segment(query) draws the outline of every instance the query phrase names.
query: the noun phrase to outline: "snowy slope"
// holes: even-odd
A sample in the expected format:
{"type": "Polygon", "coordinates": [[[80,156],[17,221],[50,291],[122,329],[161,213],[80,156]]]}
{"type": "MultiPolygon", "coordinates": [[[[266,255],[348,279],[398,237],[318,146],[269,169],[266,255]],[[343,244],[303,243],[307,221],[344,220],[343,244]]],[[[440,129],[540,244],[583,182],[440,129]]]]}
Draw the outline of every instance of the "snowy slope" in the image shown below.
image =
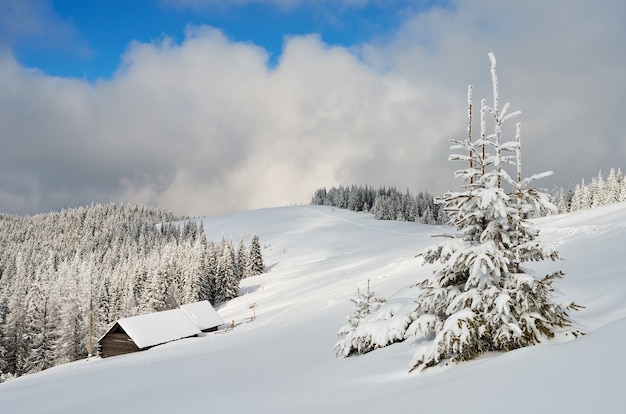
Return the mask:
{"type": "Polygon", "coordinates": [[[589,333],[583,337],[490,356],[457,366],[432,369],[421,374],[407,374],[413,354],[412,340],[357,357],[337,360],[333,351],[336,332],[352,309],[349,298],[371,278],[371,287],[378,295],[391,296],[432,270],[414,255],[433,241],[431,235],[451,230],[408,223],[375,221],[370,215],[319,206],[289,207],[252,211],[205,219],[204,226],[211,239],[219,240],[222,233],[249,238],[253,232],[260,236],[269,273],[242,281],[241,296],[217,310],[225,321],[239,324],[228,333],[212,333],[156,347],[145,352],[102,360],[79,361],[0,385],[0,413],[109,412],[113,406],[116,411],[161,413],[207,411],[237,413],[358,413],[453,412],[509,413],[544,412],[626,412],[626,404],[621,394],[626,387],[626,356],[622,350],[626,337],[626,204],[619,204],[588,211],[538,220],[543,238],[557,242],[566,262],[534,264],[538,275],[562,268],[568,275],[556,284],[559,295],[587,307],[573,316],[578,328],[589,333]],[[246,322],[253,312],[248,306],[256,302],[256,321],[246,322]]]}

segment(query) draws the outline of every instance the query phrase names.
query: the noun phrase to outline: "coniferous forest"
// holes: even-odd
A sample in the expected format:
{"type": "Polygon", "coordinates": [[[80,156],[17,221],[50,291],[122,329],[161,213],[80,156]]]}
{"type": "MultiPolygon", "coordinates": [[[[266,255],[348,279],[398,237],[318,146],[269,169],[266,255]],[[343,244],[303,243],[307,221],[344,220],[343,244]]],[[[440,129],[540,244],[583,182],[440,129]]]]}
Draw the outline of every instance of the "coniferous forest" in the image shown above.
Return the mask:
{"type": "Polygon", "coordinates": [[[392,187],[376,188],[369,186],[360,186],[352,185],[318,189],[312,197],[311,204],[316,205],[326,205],[353,211],[371,212],[377,220],[392,220],[416,222],[424,224],[445,224],[448,220],[446,214],[439,204],[435,203],[433,196],[427,192],[420,192],[416,197],[407,190],[405,194],[392,187]]]}
{"type": "Polygon", "coordinates": [[[557,187],[551,193],[552,201],[558,209],[558,213],[572,212],[585,210],[622,201],[626,201],[626,189],[625,178],[620,169],[611,168],[606,180],[601,171],[586,184],[584,179],[573,188],[567,190],[557,187]]]}
{"type": "MultiPolygon", "coordinates": [[[[449,218],[441,204],[436,203],[435,198],[428,192],[421,192],[415,196],[407,190],[404,194],[393,187],[376,188],[369,186],[360,186],[352,185],[326,188],[322,187],[315,192],[310,203],[314,205],[326,205],[349,210],[371,212],[377,220],[393,220],[442,225],[448,224],[449,218]]],[[[584,179],[573,187],[566,189],[562,187],[555,187],[550,192],[550,198],[556,209],[552,211],[531,212],[531,216],[539,216],[572,212],[585,210],[626,200],[626,179],[620,168],[611,168],[607,177],[604,177],[601,171],[586,184],[584,179]]]]}
{"type": "Polygon", "coordinates": [[[123,317],[175,308],[182,304],[203,300],[216,304],[237,297],[241,278],[264,272],[264,265],[258,236],[254,235],[248,247],[242,238],[237,247],[223,235],[218,242],[208,241],[201,223],[181,218],[160,209],[134,206],[119,206],[111,204],[87,207],[31,216],[0,215],[0,380],[35,372],[63,363],[70,362],[96,353],[95,344],[111,323],[123,317]]]}

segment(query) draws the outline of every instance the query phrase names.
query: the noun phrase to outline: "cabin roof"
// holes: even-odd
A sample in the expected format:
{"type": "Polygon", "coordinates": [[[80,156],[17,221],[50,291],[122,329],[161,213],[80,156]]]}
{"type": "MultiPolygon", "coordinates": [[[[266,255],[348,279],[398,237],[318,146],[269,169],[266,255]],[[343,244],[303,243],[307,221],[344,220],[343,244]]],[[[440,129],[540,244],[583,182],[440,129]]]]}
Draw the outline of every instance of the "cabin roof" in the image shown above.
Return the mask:
{"type": "Polygon", "coordinates": [[[180,339],[198,335],[202,331],[215,328],[224,323],[223,320],[207,300],[184,305],[177,309],[169,310],[119,319],[97,342],[101,342],[108,334],[115,332],[121,328],[136,345],[140,349],[147,348],[180,339]]]}
{"type": "Polygon", "coordinates": [[[202,330],[207,330],[218,326],[224,324],[224,321],[214,309],[207,300],[183,305],[179,308],[202,330]]]}
{"type": "Polygon", "coordinates": [[[117,322],[140,349],[157,345],[184,338],[200,334],[202,330],[180,309],[175,309],[164,311],[120,319],[117,322]]]}

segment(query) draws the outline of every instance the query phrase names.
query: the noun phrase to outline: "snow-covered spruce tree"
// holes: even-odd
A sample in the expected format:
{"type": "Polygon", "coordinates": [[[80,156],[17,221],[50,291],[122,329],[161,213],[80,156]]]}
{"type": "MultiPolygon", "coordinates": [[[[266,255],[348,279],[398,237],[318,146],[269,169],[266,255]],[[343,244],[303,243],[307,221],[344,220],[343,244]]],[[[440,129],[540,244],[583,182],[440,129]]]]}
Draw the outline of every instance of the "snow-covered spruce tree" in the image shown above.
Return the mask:
{"type": "Polygon", "coordinates": [[[260,240],[258,235],[254,234],[252,237],[249,249],[249,256],[247,262],[247,276],[255,276],[266,272],[266,270],[263,258],[260,240]]]}
{"type": "Polygon", "coordinates": [[[365,352],[371,349],[371,336],[367,335],[355,335],[355,331],[362,321],[381,307],[386,301],[384,298],[376,297],[375,293],[370,289],[370,282],[368,278],[367,289],[364,293],[357,289],[356,297],[351,299],[354,304],[354,309],[352,314],[347,316],[348,323],[340,328],[337,335],[340,338],[334,347],[337,356],[346,357],[365,352]]]}
{"type": "Polygon", "coordinates": [[[524,264],[528,262],[559,258],[555,246],[538,241],[538,231],[526,218],[542,210],[554,208],[546,194],[531,186],[534,181],[552,173],[548,172],[521,179],[521,124],[516,124],[514,141],[503,142],[503,123],[521,112],[508,113],[509,103],[500,108],[495,56],[490,53],[493,94],[493,104],[489,107],[484,98],[480,104],[480,138],[472,140],[472,102],[471,85],[468,91],[468,137],[462,141],[453,141],[452,150],[462,150],[464,154],[452,154],[449,160],[460,160],[470,165],[454,174],[466,183],[459,192],[449,192],[439,199],[452,222],[462,234],[462,238],[449,239],[424,251],[423,256],[426,263],[441,263],[435,273],[421,283],[415,311],[416,318],[407,329],[407,336],[434,334],[434,341],[416,353],[412,370],[419,370],[436,365],[443,361],[457,361],[470,360],[487,351],[506,351],[536,344],[552,337],[559,328],[571,326],[567,311],[578,307],[573,303],[560,304],[552,301],[552,282],[564,275],[559,270],[538,280],[524,264]],[[493,132],[487,133],[487,123],[493,124],[493,132]]]}
{"type": "Polygon", "coordinates": [[[246,248],[244,240],[242,235],[240,238],[239,245],[237,251],[236,257],[237,261],[237,272],[239,278],[242,279],[248,277],[248,267],[247,263],[249,259],[249,253],[247,248],[246,248]]]}

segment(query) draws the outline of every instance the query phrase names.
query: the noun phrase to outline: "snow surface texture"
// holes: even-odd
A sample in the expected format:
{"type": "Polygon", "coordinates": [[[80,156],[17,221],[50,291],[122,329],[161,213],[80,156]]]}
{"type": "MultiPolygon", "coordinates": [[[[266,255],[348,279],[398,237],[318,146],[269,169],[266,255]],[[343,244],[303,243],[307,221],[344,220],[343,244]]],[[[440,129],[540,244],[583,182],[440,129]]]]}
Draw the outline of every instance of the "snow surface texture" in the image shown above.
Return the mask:
{"type": "Polygon", "coordinates": [[[366,289],[368,277],[375,294],[394,300],[411,293],[405,288],[433,271],[433,266],[424,266],[414,255],[433,243],[431,235],[449,232],[454,229],[399,222],[377,222],[371,215],[323,207],[290,207],[252,211],[205,219],[206,234],[260,234],[269,273],[243,280],[240,296],[217,310],[226,322],[233,320],[239,325],[226,333],[212,333],[162,345],[143,352],[111,358],[80,361],[0,384],[0,405],[2,413],[109,413],[113,405],[116,411],[166,413],[197,410],[234,413],[391,413],[426,412],[433,413],[626,412],[626,402],[621,394],[626,387],[626,354],[621,350],[626,339],[626,263],[623,256],[626,243],[626,204],[622,203],[586,211],[536,220],[544,240],[556,242],[565,261],[532,264],[538,277],[560,268],[568,274],[554,284],[559,296],[587,307],[571,315],[576,328],[588,333],[575,341],[565,336],[558,341],[501,354],[489,354],[461,365],[434,367],[419,374],[407,372],[419,341],[408,340],[358,357],[335,358],[336,333],[352,310],[355,291],[366,289]],[[256,303],[256,321],[245,322],[252,316],[251,303],[256,303]]]}

